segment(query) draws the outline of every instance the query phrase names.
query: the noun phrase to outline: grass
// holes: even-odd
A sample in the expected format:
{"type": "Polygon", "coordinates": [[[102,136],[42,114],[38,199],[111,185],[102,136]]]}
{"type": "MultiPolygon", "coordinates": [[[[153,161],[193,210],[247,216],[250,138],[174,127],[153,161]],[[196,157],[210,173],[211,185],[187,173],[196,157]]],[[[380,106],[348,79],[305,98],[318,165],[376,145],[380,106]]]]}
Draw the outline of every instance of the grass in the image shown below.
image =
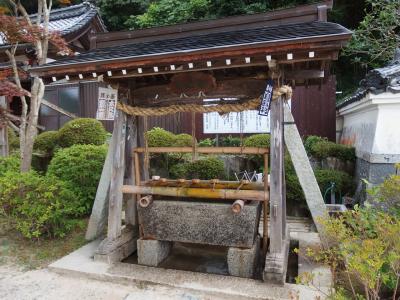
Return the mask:
{"type": "Polygon", "coordinates": [[[85,234],[88,220],[85,219],[78,222],[76,228],[69,233],[66,237],[57,239],[52,239],[30,240],[23,237],[12,226],[9,221],[1,217],[0,218],[0,264],[16,264],[27,270],[43,268],[47,266],[54,261],[66,255],[85,244],[85,234]]]}

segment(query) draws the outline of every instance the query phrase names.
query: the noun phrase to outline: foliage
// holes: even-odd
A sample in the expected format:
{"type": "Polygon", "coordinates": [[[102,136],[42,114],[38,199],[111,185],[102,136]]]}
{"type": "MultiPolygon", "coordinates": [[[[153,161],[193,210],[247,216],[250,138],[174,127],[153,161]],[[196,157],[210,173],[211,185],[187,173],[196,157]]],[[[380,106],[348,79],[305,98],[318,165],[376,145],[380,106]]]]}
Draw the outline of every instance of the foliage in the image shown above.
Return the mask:
{"type": "MultiPolygon", "coordinates": [[[[355,300],[364,297],[368,299],[374,299],[388,298],[389,295],[385,295],[385,288],[392,292],[391,298],[397,299],[396,295],[400,277],[400,240],[398,236],[400,229],[400,219],[368,206],[364,208],[356,207],[354,211],[348,211],[336,218],[330,217],[320,221],[324,228],[324,235],[331,247],[319,251],[310,249],[304,255],[320,262],[329,264],[334,275],[334,279],[343,274],[349,285],[349,292],[355,300]]],[[[309,282],[313,280],[310,274],[300,274],[299,282],[309,282]]]]}
{"type": "Polygon", "coordinates": [[[347,195],[352,195],[354,191],[353,177],[344,172],[336,170],[324,169],[320,169],[314,171],[316,179],[320,188],[322,194],[329,188],[332,182],[335,183],[335,191],[339,192],[342,196],[347,195]]]}
{"type": "Polygon", "coordinates": [[[327,141],[327,139],[323,137],[311,135],[307,137],[304,142],[304,146],[307,153],[307,154],[312,155],[312,149],[316,143],[327,141]]]}
{"type": "Polygon", "coordinates": [[[187,174],[188,162],[179,162],[181,163],[172,164],[170,168],[169,169],[169,174],[172,179],[179,179],[186,178],[187,174]]]}
{"type": "Polygon", "coordinates": [[[220,142],[220,146],[225,147],[237,147],[241,146],[241,139],[238,137],[234,137],[230,135],[222,138],[220,142]]]}
{"type": "Polygon", "coordinates": [[[179,135],[175,135],[174,140],[174,146],[179,147],[191,147],[193,143],[193,139],[191,135],[187,134],[177,134],[179,135]]]}
{"type": "Polygon", "coordinates": [[[351,41],[345,50],[345,54],[351,57],[354,62],[368,68],[376,68],[384,65],[391,61],[400,42],[399,29],[400,31],[400,2],[397,0],[366,0],[368,8],[364,19],[355,31],[351,41]]]}
{"type": "Polygon", "coordinates": [[[66,184],[51,177],[43,177],[32,171],[24,173],[7,172],[4,177],[0,177],[0,213],[11,219],[15,224],[16,228],[25,238],[39,238],[43,236],[50,237],[62,237],[72,228],[74,221],[70,219],[77,214],[75,203],[76,202],[74,194],[67,188],[66,184]]]}
{"type": "Polygon", "coordinates": [[[16,151],[19,150],[20,142],[19,143],[19,138],[14,131],[10,128],[8,128],[8,138],[9,150],[11,153],[16,151]]]}
{"type": "Polygon", "coordinates": [[[224,162],[214,157],[208,157],[204,158],[188,163],[185,167],[185,178],[191,178],[208,180],[209,179],[216,179],[224,177],[224,162]]]}
{"type": "Polygon", "coordinates": [[[156,127],[146,133],[147,142],[149,147],[170,147],[174,145],[174,142],[175,138],[174,134],[162,128],[156,127]]]}
{"type": "Polygon", "coordinates": [[[202,140],[198,143],[198,147],[211,147],[215,146],[215,140],[209,139],[211,138],[207,138],[202,140]]]}
{"type": "Polygon", "coordinates": [[[38,135],[35,140],[34,145],[34,150],[45,154],[51,156],[58,143],[58,140],[59,136],[58,131],[47,131],[38,135]]]}
{"type": "Polygon", "coordinates": [[[84,214],[90,212],[95,196],[105,159],[107,150],[105,146],[87,145],[74,145],[74,146],[57,151],[50,163],[47,173],[48,176],[53,176],[67,183],[79,200],[76,207],[84,214]]]}
{"type": "Polygon", "coordinates": [[[117,31],[128,28],[124,25],[130,18],[132,16],[143,14],[148,7],[150,2],[149,0],[98,0],[96,3],[100,10],[101,15],[110,31],[117,31]]]}
{"type": "MultiPolygon", "coordinates": [[[[256,134],[250,136],[245,139],[243,143],[245,147],[270,147],[270,135],[268,134],[256,134]]],[[[260,155],[251,155],[250,158],[253,162],[254,161],[258,168],[262,168],[263,166],[263,157],[260,155]]]]}
{"type": "Polygon", "coordinates": [[[193,21],[212,19],[229,16],[255,13],[285,7],[312,2],[312,0],[286,0],[270,1],[258,0],[254,1],[244,0],[218,0],[214,1],[208,0],[161,0],[152,2],[144,14],[133,16],[124,23],[128,28],[142,28],[183,23],[193,21]]]}
{"type": "Polygon", "coordinates": [[[356,157],[355,152],[355,148],[340,144],[338,144],[325,140],[318,142],[311,145],[309,154],[319,159],[323,159],[329,157],[335,157],[344,161],[355,161],[356,157]]]}
{"type": "Polygon", "coordinates": [[[12,155],[13,156],[5,157],[0,157],[0,177],[4,176],[6,172],[10,171],[15,172],[16,172],[19,170],[20,166],[20,160],[18,156],[12,155]]]}
{"type": "Polygon", "coordinates": [[[107,133],[103,126],[101,122],[97,120],[89,118],[79,118],[70,121],[65,124],[59,131],[59,145],[62,147],[69,147],[73,145],[80,144],[84,144],[101,145],[105,143],[107,135],[107,133]]]}
{"type": "Polygon", "coordinates": [[[387,212],[396,216],[400,218],[400,175],[393,175],[388,178],[380,185],[369,190],[368,190],[371,200],[372,204],[379,207],[387,212]]]}

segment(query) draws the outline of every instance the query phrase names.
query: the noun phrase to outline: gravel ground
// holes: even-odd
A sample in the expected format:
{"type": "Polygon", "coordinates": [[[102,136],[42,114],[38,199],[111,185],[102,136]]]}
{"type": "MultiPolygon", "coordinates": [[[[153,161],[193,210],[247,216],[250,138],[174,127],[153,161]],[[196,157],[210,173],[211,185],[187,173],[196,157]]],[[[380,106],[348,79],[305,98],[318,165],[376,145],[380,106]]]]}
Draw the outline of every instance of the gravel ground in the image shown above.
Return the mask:
{"type": "Polygon", "coordinates": [[[187,290],[170,288],[159,286],[150,286],[142,287],[139,285],[122,285],[81,278],[75,278],[56,274],[46,269],[35,270],[25,272],[13,265],[2,265],[0,268],[0,299],[5,300],[29,300],[34,299],[43,300],[75,300],[73,299],[86,300],[92,299],[101,300],[142,300],[146,299],[157,300],[206,300],[210,299],[223,300],[230,300],[235,299],[232,297],[222,297],[214,295],[208,295],[187,290]]]}

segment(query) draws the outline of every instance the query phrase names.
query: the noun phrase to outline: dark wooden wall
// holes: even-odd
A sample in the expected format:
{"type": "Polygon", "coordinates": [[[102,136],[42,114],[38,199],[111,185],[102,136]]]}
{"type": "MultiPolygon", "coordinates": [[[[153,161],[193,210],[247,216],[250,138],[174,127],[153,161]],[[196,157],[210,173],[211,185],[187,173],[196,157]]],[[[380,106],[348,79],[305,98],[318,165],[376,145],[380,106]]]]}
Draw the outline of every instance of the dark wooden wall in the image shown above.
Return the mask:
{"type": "MultiPolygon", "coordinates": [[[[292,99],[292,111],[297,125],[302,136],[311,135],[317,135],[326,137],[334,142],[335,138],[335,126],[336,111],[335,107],[336,101],[336,84],[335,77],[331,76],[322,86],[296,87],[292,99]]],[[[72,85],[70,84],[50,86],[46,88],[46,93],[50,99],[47,100],[57,104],[56,94],[58,89],[65,88],[69,86],[79,86],[81,107],[80,116],[95,118],[96,114],[99,82],[83,82],[81,83],[72,85]]],[[[174,133],[187,133],[191,134],[191,113],[178,113],[178,114],[149,118],[149,129],[156,127],[161,127],[174,133]]],[[[213,138],[216,136],[203,134],[203,119],[202,114],[196,114],[196,133],[197,139],[209,138],[213,138]]],[[[41,124],[47,127],[51,130],[57,129],[57,124],[49,120],[41,120],[41,124]]],[[[111,121],[102,122],[110,133],[113,125],[111,121]]]]}

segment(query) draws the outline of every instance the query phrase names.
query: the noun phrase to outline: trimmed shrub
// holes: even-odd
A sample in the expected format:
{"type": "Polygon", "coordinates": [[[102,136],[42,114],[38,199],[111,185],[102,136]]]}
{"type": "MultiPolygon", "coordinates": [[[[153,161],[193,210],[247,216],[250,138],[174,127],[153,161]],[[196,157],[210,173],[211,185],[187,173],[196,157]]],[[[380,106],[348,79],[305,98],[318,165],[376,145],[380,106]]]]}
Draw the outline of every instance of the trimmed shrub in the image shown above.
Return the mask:
{"type": "Polygon", "coordinates": [[[155,127],[146,133],[146,137],[148,142],[148,146],[151,147],[169,147],[174,146],[175,139],[175,135],[172,133],[163,129],[158,127],[155,127]]]}
{"type": "Polygon", "coordinates": [[[182,147],[191,147],[193,143],[193,139],[191,135],[187,134],[179,134],[174,137],[174,142],[173,146],[182,147]]]}
{"type": "Polygon", "coordinates": [[[20,168],[20,159],[18,156],[14,155],[7,157],[0,157],[0,177],[4,176],[6,172],[18,172],[20,168]]]}
{"type": "Polygon", "coordinates": [[[183,162],[182,163],[178,163],[173,165],[169,168],[169,174],[172,179],[177,179],[186,178],[187,174],[187,170],[189,163],[183,162]]]}
{"type": "Polygon", "coordinates": [[[211,179],[215,179],[225,177],[224,170],[224,165],[223,161],[218,159],[214,157],[207,157],[188,163],[186,167],[186,178],[194,178],[206,180],[211,179]]]}
{"type": "Polygon", "coordinates": [[[87,118],[78,118],[80,119],[75,119],[68,122],[59,130],[59,145],[62,147],[69,147],[73,145],[80,144],[84,144],[101,145],[105,143],[107,135],[107,133],[103,126],[101,122],[95,119],[87,118]]]}
{"type": "Polygon", "coordinates": [[[355,153],[355,148],[340,144],[338,144],[328,141],[322,141],[316,143],[311,146],[311,155],[319,159],[323,159],[329,157],[335,157],[344,161],[355,161],[356,158],[355,153]]]}
{"type": "MultiPolygon", "coordinates": [[[[250,136],[244,140],[244,146],[247,147],[270,147],[270,135],[268,134],[256,134],[250,136]]],[[[260,170],[264,169],[263,168],[264,162],[262,155],[252,155],[248,157],[255,163],[257,168],[260,170]]]]}
{"type": "Polygon", "coordinates": [[[354,191],[354,186],[352,177],[346,173],[341,171],[324,169],[320,169],[315,171],[315,176],[319,185],[322,195],[324,195],[326,189],[330,187],[332,181],[336,186],[336,191],[340,192],[342,196],[347,195],[351,195],[354,191]]]}
{"type": "Polygon", "coordinates": [[[105,159],[107,151],[106,146],[84,145],[74,145],[74,146],[57,151],[50,163],[47,173],[48,176],[53,176],[69,184],[70,188],[79,199],[78,205],[83,214],[89,213],[92,207],[105,159]]]}
{"type": "Polygon", "coordinates": [[[311,135],[312,136],[309,136],[305,139],[304,144],[305,149],[308,155],[313,155],[313,151],[312,149],[314,145],[320,142],[328,141],[327,140],[327,139],[323,137],[311,135]]]}
{"type": "Polygon", "coordinates": [[[215,146],[215,140],[213,140],[209,138],[201,140],[198,144],[198,147],[210,147],[215,146]]]}
{"type": "Polygon", "coordinates": [[[5,176],[0,177],[0,208],[2,213],[8,217],[14,222],[17,230],[26,238],[38,238],[42,236],[51,237],[61,237],[71,230],[75,222],[72,218],[80,212],[76,210],[75,203],[76,199],[71,191],[67,188],[66,184],[53,178],[44,177],[39,175],[33,171],[26,173],[22,173],[7,172],[5,176]]]}
{"type": "Polygon", "coordinates": [[[49,156],[51,156],[58,143],[58,141],[59,135],[57,131],[48,131],[42,133],[37,136],[34,142],[34,150],[40,152],[49,156]]]}
{"type": "Polygon", "coordinates": [[[256,134],[250,136],[244,140],[244,146],[247,147],[270,147],[270,135],[268,134],[256,134]]]}

